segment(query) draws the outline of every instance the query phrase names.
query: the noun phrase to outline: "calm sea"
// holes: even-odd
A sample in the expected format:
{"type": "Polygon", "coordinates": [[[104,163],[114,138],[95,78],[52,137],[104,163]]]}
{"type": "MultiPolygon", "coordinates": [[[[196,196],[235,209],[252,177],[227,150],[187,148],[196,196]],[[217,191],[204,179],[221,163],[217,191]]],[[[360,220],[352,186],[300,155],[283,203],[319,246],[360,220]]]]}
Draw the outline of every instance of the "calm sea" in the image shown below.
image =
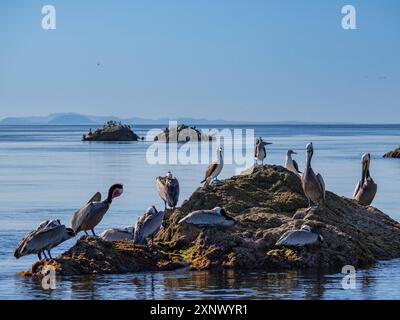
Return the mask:
{"type": "MultiPolygon", "coordinates": [[[[341,286],[342,274],[326,275],[291,272],[287,273],[189,272],[140,273],[91,277],[58,278],[57,289],[50,293],[42,289],[39,283],[16,275],[17,271],[27,269],[37,259],[34,255],[16,260],[11,253],[21,237],[34,228],[43,220],[50,218],[60,218],[64,223],[69,224],[71,214],[80,207],[98,190],[106,195],[109,185],[122,180],[125,187],[124,194],[114,202],[110,210],[96,230],[100,232],[108,227],[132,225],[138,216],[151,204],[163,208],[155,188],[155,177],[171,170],[179,179],[181,187],[181,201],[187,198],[198,186],[203,177],[205,165],[150,165],[146,160],[146,150],[151,145],[150,141],[130,143],[84,143],[80,141],[82,134],[88,131],[89,127],[79,126],[0,126],[0,299],[179,299],[183,298],[198,299],[244,298],[287,299],[400,299],[400,260],[384,261],[370,269],[357,271],[356,290],[343,290],[341,286]]],[[[252,126],[233,126],[237,129],[254,129],[256,136],[261,136],[274,143],[269,148],[267,163],[283,164],[286,150],[290,148],[298,152],[296,159],[302,169],[305,162],[305,144],[312,141],[314,145],[313,167],[322,174],[328,189],[338,194],[350,197],[360,174],[360,157],[365,151],[372,154],[371,174],[379,186],[374,205],[395,219],[400,220],[398,187],[400,183],[400,159],[382,159],[383,153],[399,145],[400,125],[274,125],[252,126]]],[[[226,165],[219,178],[227,178],[235,173],[235,165],[226,165]]],[[[53,255],[57,255],[75,243],[73,239],[53,250],[53,255]]],[[[135,126],[134,131],[144,137],[151,126],[135,126]]],[[[224,127],[212,126],[219,129],[224,127]]]]}

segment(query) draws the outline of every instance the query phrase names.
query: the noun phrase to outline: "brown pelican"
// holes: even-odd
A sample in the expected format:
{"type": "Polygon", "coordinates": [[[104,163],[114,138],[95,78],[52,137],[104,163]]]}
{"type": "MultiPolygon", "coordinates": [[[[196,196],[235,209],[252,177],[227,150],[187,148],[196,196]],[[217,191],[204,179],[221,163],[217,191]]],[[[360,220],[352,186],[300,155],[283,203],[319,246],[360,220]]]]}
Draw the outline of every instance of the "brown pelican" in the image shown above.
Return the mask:
{"type": "Polygon", "coordinates": [[[220,146],[217,150],[217,161],[212,162],[207,168],[204,180],[201,181],[201,184],[205,182],[205,186],[206,185],[210,184],[211,181],[216,181],[217,177],[220,173],[222,170],[224,165],[222,153],[222,149],[220,146]]]}
{"type": "Polygon", "coordinates": [[[177,223],[181,224],[184,223],[197,225],[202,226],[223,226],[227,227],[232,226],[236,223],[235,219],[227,215],[225,209],[218,207],[211,210],[200,210],[192,212],[183,218],[177,223]]]}
{"type": "Polygon", "coordinates": [[[134,228],[132,227],[124,227],[122,228],[114,228],[108,229],[102,232],[99,236],[103,239],[107,241],[131,240],[135,239],[134,238],[134,228]]]}
{"type": "Polygon", "coordinates": [[[66,228],[65,225],[58,225],[53,227],[47,228],[45,227],[41,229],[33,231],[26,236],[19,244],[15,250],[14,255],[17,259],[23,256],[31,254],[37,254],[40,261],[42,252],[45,256],[45,250],[47,250],[49,256],[52,260],[52,258],[50,250],[65,241],[75,236],[74,231],[70,228],[66,228]]]}
{"type": "Polygon", "coordinates": [[[138,244],[142,244],[146,242],[148,237],[152,237],[152,245],[153,243],[153,238],[155,234],[162,226],[163,221],[164,217],[164,211],[159,211],[153,206],[149,208],[143,215],[139,217],[135,225],[134,230],[134,242],[138,244]]]}
{"type": "Polygon", "coordinates": [[[91,230],[93,235],[95,236],[94,228],[99,224],[105,214],[108,210],[111,204],[113,199],[120,196],[123,192],[123,185],[119,183],[111,186],[108,193],[108,197],[103,201],[101,201],[101,194],[98,192],[90,199],[86,205],[75,213],[72,218],[71,225],[73,230],[77,235],[80,231],[84,231],[87,235],[87,230],[91,230]]]}
{"type": "Polygon", "coordinates": [[[265,146],[268,145],[272,144],[273,143],[263,141],[263,140],[260,136],[260,138],[256,140],[256,142],[254,152],[254,156],[256,164],[257,166],[258,162],[258,161],[262,161],[262,166],[263,164],[263,162],[266,157],[266,150],[265,146]]]}
{"type": "Polygon", "coordinates": [[[322,177],[319,173],[315,174],[311,166],[311,161],[313,154],[313,144],[309,143],[307,146],[307,156],[306,167],[303,174],[302,179],[302,184],[303,190],[308,200],[309,206],[310,208],[313,203],[318,206],[325,201],[325,185],[324,181],[322,177]]]}
{"type": "Polygon", "coordinates": [[[160,196],[164,202],[165,206],[165,209],[167,209],[167,205],[172,208],[175,209],[176,206],[179,198],[179,183],[177,179],[172,174],[169,170],[167,174],[164,178],[160,176],[156,178],[156,185],[158,192],[160,196]]]}
{"type": "Polygon", "coordinates": [[[369,169],[370,165],[370,161],[371,157],[369,153],[363,155],[361,159],[362,161],[362,175],[361,179],[356,186],[353,196],[353,199],[357,200],[360,204],[365,205],[370,205],[375,197],[377,190],[377,184],[375,183],[370,175],[369,169]]]}
{"type": "Polygon", "coordinates": [[[276,245],[281,246],[286,246],[301,247],[307,245],[311,245],[319,242],[323,242],[323,236],[318,234],[313,233],[308,225],[304,225],[300,230],[291,230],[284,233],[276,243],[276,245]]]}
{"type": "Polygon", "coordinates": [[[294,173],[298,176],[300,177],[300,175],[298,174],[302,173],[299,169],[298,165],[296,161],[292,159],[292,154],[298,154],[291,149],[289,149],[286,154],[285,165],[286,168],[290,171],[294,173]]]}

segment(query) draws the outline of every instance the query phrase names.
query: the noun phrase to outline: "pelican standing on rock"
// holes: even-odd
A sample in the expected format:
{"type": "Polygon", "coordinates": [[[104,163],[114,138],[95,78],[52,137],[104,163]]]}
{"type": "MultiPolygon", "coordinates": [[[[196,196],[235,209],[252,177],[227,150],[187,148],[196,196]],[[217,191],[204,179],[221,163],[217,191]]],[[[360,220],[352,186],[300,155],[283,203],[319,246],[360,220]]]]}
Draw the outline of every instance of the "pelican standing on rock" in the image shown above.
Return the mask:
{"type": "Polygon", "coordinates": [[[198,210],[190,213],[178,222],[180,224],[184,223],[197,225],[202,226],[222,226],[227,227],[232,226],[236,223],[235,219],[229,216],[224,209],[220,207],[217,207],[211,210],[198,210]]]}
{"type": "Polygon", "coordinates": [[[222,149],[220,146],[217,150],[217,161],[212,162],[207,168],[204,180],[200,182],[205,184],[206,185],[210,184],[211,181],[217,181],[218,176],[222,170],[224,165],[222,153],[222,149]]]}
{"type": "Polygon", "coordinates": [[[134,230],[134,243],[140,244],[144,244],[147,240],[147,238],[152,237],[152,245],[153,243],[153,238],[155,234],[162,226],[163,221],[164,217],[164,211],[159,211],[153,206],[148,208],[146,212],[141,216],[138,219],[135,225],[134,230]]]}
{"type": "Polygon", "coordinates": [[[303,174],[302,179],[302,184],[303,190],[308,200],[308,207],[310,208],[312,205],[312,203],[318,206],[325,201],[325,185],[324,181],[322,177],[319,173],[315,174],[311,166],[311,161],[313,154],[313,144],[309,143],[307,146],[307,156],[306,167],[303,174]]]}
{"type": "Polygon", "coordinates": [[[323,236],[318,234],[313,233],[308,225],[304,225],[300,230],[291,230],[284,233],[276,243],[277,246],[285,246],[302,247],[302,246],[315,244],[319,242],[323,242],[323,236]]]}
{"type": "Polygon", "coordinates": [[[165,206],[165,209],[167,209],[167,205],[171,208],[175,209],[176,206],[178,202],[179,196],[179,183],[176,177],[173,177],[172,173],[169,170],[167,174],[164,178],[160,176],[156,178],[156,184],[158,192],[160,196],[164,202],[165,206]]]}
{"type": "Polygon", "coordinates": [[[362,156],[361,160],[362,164],[362,174],[361,179],[356,186],[353,196],[353,199],[357,200],[360,204],[365,205],[370,205],[375,197],[377,190],[377,185],[374,181],[370,175],[370,171],[369,170],[371,157],[369,153],[367,153],[362,156]]]}
{"type": "Polygon", "coordinates": [[[298,165],[296,161],[292,159],[292,154],[298,154],[291,149],[289,149],[286,154],[285,163],[285,167],[290,171],[296,174],[296,175],[300,177],[301,171],[299,171],[299,169],[298,165]]]}
{"type": "Polygon", "coordinates": [[[94,228],[98,225],[108,210],[114,198],[119,197],[123,192],[123,184],[117,183],[110,187],[107,198],[103,201],[101,201],[101,194],[98,192],[90,199],[86,205],[75,213],[72,218],[71,225],[73,230],[77,235],[80,231],[84,231],[87,235],[87,230],[91,230],[94,237],[95,235],[94,228]]]}
{"type": "Polygon", "coordinates": [[[37,254],[40,261],[42,259],[41,254],[42,252],[47,259],[47,257],[45,253],[46,249],[51,260],[52,258],[50,250],[65,241],[75,236],[74,231],[70,228],[66,228],[64,224],[51,227],[45,227],[34,231],[30,233],[20,242],[18,246],[15,250],[14,255],[17,259],[23,256],[31,254],[37,254]]]}
{"type": "Polygon", "coordinates": [[[266,142],[260,137],[256,142],[254,152],[255,164],[257,165],[259,160],[260,161],[261,161],[263,166],[263,162],[266,157],[266,150],[265,146],[268,145],[273,144],[270,142],[266,142]]]}

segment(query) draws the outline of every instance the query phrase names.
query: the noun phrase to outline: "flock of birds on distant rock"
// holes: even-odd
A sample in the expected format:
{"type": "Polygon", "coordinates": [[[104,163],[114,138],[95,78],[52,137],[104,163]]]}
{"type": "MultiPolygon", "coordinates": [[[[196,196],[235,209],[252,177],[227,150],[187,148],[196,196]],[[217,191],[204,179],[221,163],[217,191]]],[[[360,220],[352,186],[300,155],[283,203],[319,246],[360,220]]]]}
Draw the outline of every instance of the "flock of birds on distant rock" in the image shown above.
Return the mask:
{"type": "MultiPolygon", "coordinates": [[[[60,220],[48,220],[43,222],[21,240],[15,250],[14,255],[17,259],[25,255],[36,254],[41,260],[43,255],[47,259],[46,250],[50,259],[52,259],[50,250],[65,241],[72,238],[82,231],[88,234],[89,229],[94,237],[96,235],[94,229],[100,222],[109,209],[114,199],[122,195],[123,191],[123,183],[118,183],[111,186],[106,199],[102,200],[102,195],[98,191],[83,207],[74,213],[71,222],[71,229],[61,224],[60,220]]],[[[130,240],[137,244],[146,244],[149,238],[153,245],[153,237],[163,225],[165,211],[157,211],[156,206],[151,206],[145,213],[138,218],[134,226],[107,229],[100,234],[101,238],[107,241],[130,240]]],[[[321,174],[315,173],[311,166],[311,161],[314,153],[313,144],[309,143],[306,148],[307,153],[306,166],[303,173],[299,170],[298,164],[291,156],[297,153],[290,149],[286,152],[285,167],[301,179],[301,184],[308,201],[309,208],[325,204],[325,184],[321,174]]],[[[205,227],[229,227],[235,225],[235,219],[229,216],[224,208],[217,207],[210,210],[198,210],[190,213],[180,220],[178,224],[190,224],[205,227]]],[[[377,186],[370,175],[369,169],[371,158],[370,154],[363,154],[362,159],[362,172],[360,181],[357,183],[353,198],[363,205],[371,205],[377,191],[377,186]]],[[[292,230],[285,232],[277,242],[276,246],[304,246],[324,241],[322,235],[314,234],[308,225],[304,225],[298,230],[292,230]]],[[[178,202],[180,189],[178,179],[169,171],[166,176],[156,178],[156,188],[165,205],[165,210],[169,207],[174,210],[178,202]]],[[[204,179],[200,182],[206,185],[220,183],[218,177],[224,167],[223,156],[223,151],[220,146],[217,150],[217,160],[207,167],[204,179]]],[[[260,138],[256,141],[254,150],[255,166],[261,161],[262,166],[267,155],[266,146],[272,144],[260,138]]]]}

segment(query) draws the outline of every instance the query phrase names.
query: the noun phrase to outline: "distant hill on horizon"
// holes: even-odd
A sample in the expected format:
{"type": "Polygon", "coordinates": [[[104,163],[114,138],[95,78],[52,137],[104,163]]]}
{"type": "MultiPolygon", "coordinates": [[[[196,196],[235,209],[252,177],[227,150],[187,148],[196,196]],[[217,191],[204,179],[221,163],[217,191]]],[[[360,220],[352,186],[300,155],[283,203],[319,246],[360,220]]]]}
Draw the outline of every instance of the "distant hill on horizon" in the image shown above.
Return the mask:
{"type": "Polygon", "coordinates": [[[93,116],[74,113],[55,113],[44,116],[9,117],[7,117],[0,120],[0,125],[94,125],[101,125],[110,120],[132,125],[168,125],[170,120],[176,120],[179,124],[194,125],[214,125],[233,124],[240,125],[251,124],[255,125],[272,124],[291,124],[295,125],[308,124],[351,124],[349,123],[330,123],[312,122],[290,121],[265,122],[253,121],[230,121],[219,119],[212,120],[208,119],[183,118],[171,119],[167,118],[153,119],[149,119],[136,117],[126,118],[121,118],[114,116],[93,116]]]}

